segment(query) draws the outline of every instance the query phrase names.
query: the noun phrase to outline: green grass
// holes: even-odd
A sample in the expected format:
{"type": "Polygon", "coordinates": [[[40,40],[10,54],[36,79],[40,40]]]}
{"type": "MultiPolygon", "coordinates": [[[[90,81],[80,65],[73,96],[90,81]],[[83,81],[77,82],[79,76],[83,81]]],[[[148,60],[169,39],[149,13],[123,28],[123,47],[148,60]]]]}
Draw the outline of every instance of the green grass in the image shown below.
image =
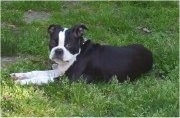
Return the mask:
{"type": "Polygon", "coordinates": [[[124,2],[120,1],[112,2],[54,2],[1,2],[1,23],[5,25],[1,29],[1,54],[5,56],[10,55],[17,55],[23,57],[16,62],[1,69],[1,108],[2,116],[27,116],[25,117],[38,116],[130,116],[151,116],[155,117],[170,116],[172,117],[179,116],[179,75],[178,77],[179,67],[178,57],[179,51],[179,15],[178,2],[157,2],[153,1],[149,2],[124,2]],[[140,77],[137,81],[133,82],[117,83],[115,79],[111,83],[85,84],[84,82],[74,83],[70,85],[66,77],[62,77],[60,81],[39,86],[33,85],[21,86],[14,83],[9,76],[10,73],[15,72],[25,72],[35,70],[43,70],[51,67],[48,61],[48,39],[47,29],[49,25],[55,23],[67,27],[77,23],[85,23],[89,29],[85,36],[95,42],[119,46],[135,43],[140,43],[144,45],[153,52],[154,64],[152,71],[140,77]],[[23,19],[23,14],[28,10],[49,12],[52,16],[48,21],[40,21],[27,24],[23,19]],[[152,33],[146,33],[138,29],[139,26],[148,28],[152,33]],[[30,56],[36,58],[27,58],[30,56]]]}

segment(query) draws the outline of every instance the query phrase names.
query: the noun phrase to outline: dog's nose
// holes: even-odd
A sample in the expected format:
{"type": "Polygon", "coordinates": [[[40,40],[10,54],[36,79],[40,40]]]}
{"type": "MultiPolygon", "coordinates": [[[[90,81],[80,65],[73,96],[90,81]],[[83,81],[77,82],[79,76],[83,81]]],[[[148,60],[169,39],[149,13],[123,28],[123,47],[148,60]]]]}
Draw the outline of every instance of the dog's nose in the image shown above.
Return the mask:
{"type": "Polygon", "coordinates": [[[55,52],[56,55],[62,55],[63,53],[63,49],[56,49],[55,52]]]}

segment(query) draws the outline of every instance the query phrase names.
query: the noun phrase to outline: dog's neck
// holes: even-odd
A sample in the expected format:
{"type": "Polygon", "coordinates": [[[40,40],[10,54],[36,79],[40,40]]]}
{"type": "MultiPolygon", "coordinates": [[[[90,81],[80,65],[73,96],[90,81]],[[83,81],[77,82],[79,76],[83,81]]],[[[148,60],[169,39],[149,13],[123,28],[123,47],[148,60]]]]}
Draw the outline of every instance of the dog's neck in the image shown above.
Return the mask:
{"type": "Polygon", "coordinates": [[[77,55],[76,57],[71,59],[70,61],[66,62],[58,63],[58,68],[60,71],[65,73],[68,69],[69,67],[70,69],[70,67],[76,60],[77,55]]]}

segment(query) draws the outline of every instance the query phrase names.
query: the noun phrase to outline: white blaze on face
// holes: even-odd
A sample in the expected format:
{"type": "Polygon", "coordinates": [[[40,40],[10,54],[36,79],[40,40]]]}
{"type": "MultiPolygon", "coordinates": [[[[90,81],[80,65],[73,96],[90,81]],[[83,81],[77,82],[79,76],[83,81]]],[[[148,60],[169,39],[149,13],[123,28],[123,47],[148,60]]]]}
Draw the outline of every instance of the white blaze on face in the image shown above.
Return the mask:
{"type": "Polygon", "coordinates": [[[59,42],[58,47],[64,47],[65,39],[65,31],[68,29],[66,28],[65,27],[64,31],[60,31],[59,34],[59,42]]]}

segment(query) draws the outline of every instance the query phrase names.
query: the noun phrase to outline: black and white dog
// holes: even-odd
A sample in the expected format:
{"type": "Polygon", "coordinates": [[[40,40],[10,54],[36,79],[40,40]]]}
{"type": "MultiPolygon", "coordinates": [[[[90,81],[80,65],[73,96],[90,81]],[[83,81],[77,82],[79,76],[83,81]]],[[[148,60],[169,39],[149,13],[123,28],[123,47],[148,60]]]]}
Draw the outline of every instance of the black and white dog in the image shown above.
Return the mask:
{"type": "Polygon", "coordinates": [[[12,73],[11,76],[17,79],[16,82],[20,82],[21,84],[34,83],[38,84],[45,83],[50,81],[54,81],[54,78],[61,76],[65,74],[71,81],[75,81],[82,77],[88,83],[97,81],[101,81],[108,82],[113,76],[117,76],[118,81],[121,82],[128,79],[133,80],[137,77],[144,73],[149,71],[152,67],[153,63],[153,59],[151,51],[139,44],[127,45],[129,46],[116,47],[104,45],[93,43],[89,40],[87,40],[83,37],[84,31],[88,28],[84,25],[80,24],[74,26],[70,28],[64,28],[59,25],[49,25],[48,32],[50,36],[50,40],[49,45],[50,53],[49,58],[55,62],[56,62],[56,65],[53,65],[53,70],[39,71],[35,71],[24,73],[12,73]]]}

